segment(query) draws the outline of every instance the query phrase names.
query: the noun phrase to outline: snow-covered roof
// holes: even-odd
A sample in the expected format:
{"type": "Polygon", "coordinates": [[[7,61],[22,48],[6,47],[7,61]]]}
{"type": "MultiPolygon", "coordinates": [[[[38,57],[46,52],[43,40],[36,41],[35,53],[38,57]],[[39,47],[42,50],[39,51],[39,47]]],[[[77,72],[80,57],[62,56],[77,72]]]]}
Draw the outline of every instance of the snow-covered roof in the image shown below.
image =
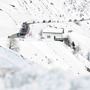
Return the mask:
{"type": "Polygon", "coordinates": [[[51,28],[45,28],[43,31],[43,33],[48,33],[61,34],[63,30],[64,29],[59,29],[51,28]]]}

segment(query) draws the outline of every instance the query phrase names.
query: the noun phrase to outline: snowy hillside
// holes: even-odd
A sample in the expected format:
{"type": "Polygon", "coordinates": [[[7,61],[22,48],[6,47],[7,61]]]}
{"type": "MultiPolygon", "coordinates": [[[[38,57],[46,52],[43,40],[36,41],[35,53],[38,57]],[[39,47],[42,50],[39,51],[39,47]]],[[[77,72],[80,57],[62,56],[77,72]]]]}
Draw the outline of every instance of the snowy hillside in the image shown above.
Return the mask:
{"type": "Polygon", "coordinates": [[[90,88],[89,84],[90,80],[90,77],[89,76],[85,76],[79,75],[82,77],[76,77],[74,73],[70,70],[66,72],[66,71],[59,68],[55,68],[49,71],[46,69],[40,66],[40,65],[28,60],[15,52],[4,48],[2,47],[0,47],[0,90],[16,90],[14,89],[21,90],[27,90],[25,89],[30,90],[30,89],[33,90],[49,90],[47,89],[54,90],[61,90],[59,89],[68,90],[89,90],[90,88]],[[85,83],[87,84],[84,84],[85,83]]]}
{"type": "Polygon", "coordinates": [[[13,90],[17,89],[18,90],[90,90],[89,81],[90,83],[90,29],[90,1],[88,0],[7,0],[0,0],[0,90],[13,90]],[[23,22],[33,23],[34,24],[30,24],[30,34],[26,35],[24,39],[20,39],[20,38],[15,39],[17,43],[14,43],[19,50],[16,52],[12,50],[9,49],[10,39],[7,37],[13,34],[18,33],[20,29],[23,22]],[[71,45],[66,45],[65,42],[55,41],[51,39],[45,39],[42,35],[42,31],[46,29],[59,30],[63,29],[64,31],[63,37],[66,38],[68,37],[69,43],[71,45]],[[75,44],[75,51],[72,46],[72,42],[76,43],[75,44]]]}
{"type": "Polygon", "coordinates": [[[1,22],[3,22],[4,24],[5,25],[10,26],[8,25],[13,26],[14,26],[18,24],[20,24],[24,21],[39,20],[37,21],[48,20],[50,19],[55,21],[57,20],[62,21],[64,20],[68,21],[70,19],[78,19],[83,18],[88,19],[90,15],[90,10],[89,5],[90,7],[90,1],[86,0],[82,0],[78,1],[74,0],[61,0],[63,1],[57,0],[25,0],[27,1],[23,0],[13,0],[15,1],[10,0],[6,1],[8,0],[0,0],[1,4],[0,2],[0,12],[1,16],[0,18],[3,18],[1,22]],[[3,21],[6,20],[7,20],[7,22],[3,21]],[[5,24],[7,23],[8,21],[8,24],[5,24]],[[10,23],[11,21],[12,23],[12,24],[10,23]]]}

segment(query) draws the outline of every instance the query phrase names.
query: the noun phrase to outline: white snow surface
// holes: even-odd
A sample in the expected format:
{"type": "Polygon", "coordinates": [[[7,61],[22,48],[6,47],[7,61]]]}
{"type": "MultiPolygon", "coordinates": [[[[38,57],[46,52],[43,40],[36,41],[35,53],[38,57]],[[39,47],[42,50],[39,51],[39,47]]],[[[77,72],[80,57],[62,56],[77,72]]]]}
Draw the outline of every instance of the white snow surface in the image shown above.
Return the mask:
{"type": "Polygon", "coordinates": [[[89,86],[90,80],[90,61],[89,63],[90,57],[90,6],[90,1],[88,0],[7,0],[0,0],[0,90],[90,90],[90,84],[89,86]],[[35,21],[35,24],[31,24],[30,27],[30,34],[25,37],[25,39],[17,39],[20,50],[18,53],[12,50],[8,49],[8,36],[19,32],[20,29],[23,22],[33,23],[31,22],[35,21]],[[63,42],[56,41],[48,39],[42,39],[41,37],[41,33],[44,29],[59,30],[64,29],[64,37],[69,37],[71,44],[73,40],[75,44],[75,47],[79,48],[78,49],[77,53],[73,51],[72,47],[69,47],[63,42]],[[77,19],[78,24],[73,21],[77,19]],[[85,21],[80,21],[83,17],[85,21]],[[47,23],[43,23],[43,20],[47,21],[45,22],[47,23]],[[48,23],[49,20],[51,20],[51,23],[48,23]]]}

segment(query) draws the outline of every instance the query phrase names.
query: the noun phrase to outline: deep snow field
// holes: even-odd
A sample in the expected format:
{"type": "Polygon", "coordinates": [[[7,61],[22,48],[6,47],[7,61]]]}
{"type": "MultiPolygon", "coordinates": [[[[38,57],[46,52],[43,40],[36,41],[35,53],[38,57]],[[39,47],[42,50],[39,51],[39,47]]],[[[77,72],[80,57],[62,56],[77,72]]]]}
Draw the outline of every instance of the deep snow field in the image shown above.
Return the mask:
{"type": "Polygon", "coordinates": [[[90,16],[90,1],[86,0],[82,0],[78,1],[74,0],[25,0],[4,0],[0,0],[0,90],[90,90],[90,84],[89,86],[90,80],[90,16]],[[64,33],[63,37],[68,37],[70,41],[70,44],[73,40],[74,41],[77,48],[76,52],[70,47],[63,42],[51,40],[52,39],[42,39],[41,36],[41,31],[46,28],[59,29],[64,28],[64,33]],[[26,22],[31,23],[35,20],[35,24],[30,24],[30,32],[24,39],[16,38],[17,44],[19,49],[18,52],[9,49],[9,40],[8,36],[19,32],[20,29],[23,22],[26,22]],[[78,20],[78,24],[77,24],[73,21],[76,19],[78,20]],[[83,18],[86,19],[83,21],[79,21],[83,18]],[[48,23],[48,19],[49,20],[53,21],[50,23],[48,23]],[[43,20],[46,20],[46,23],[43,23],[43,20]],[[71,18],[71,23],[70,21],[71,18]]]}

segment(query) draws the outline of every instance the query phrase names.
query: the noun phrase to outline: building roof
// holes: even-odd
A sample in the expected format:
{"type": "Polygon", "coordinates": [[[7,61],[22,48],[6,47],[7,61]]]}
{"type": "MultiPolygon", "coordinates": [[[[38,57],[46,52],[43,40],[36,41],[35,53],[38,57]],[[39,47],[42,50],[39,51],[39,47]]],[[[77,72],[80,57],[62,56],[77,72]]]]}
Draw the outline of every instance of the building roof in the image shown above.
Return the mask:
{"type": "Polygon", "coordinates": [[[45,28],[43,31],[43,33],[47,33],[56,34],[62,34],[63,29],[59,29],[51,28],[45,28]]]}

